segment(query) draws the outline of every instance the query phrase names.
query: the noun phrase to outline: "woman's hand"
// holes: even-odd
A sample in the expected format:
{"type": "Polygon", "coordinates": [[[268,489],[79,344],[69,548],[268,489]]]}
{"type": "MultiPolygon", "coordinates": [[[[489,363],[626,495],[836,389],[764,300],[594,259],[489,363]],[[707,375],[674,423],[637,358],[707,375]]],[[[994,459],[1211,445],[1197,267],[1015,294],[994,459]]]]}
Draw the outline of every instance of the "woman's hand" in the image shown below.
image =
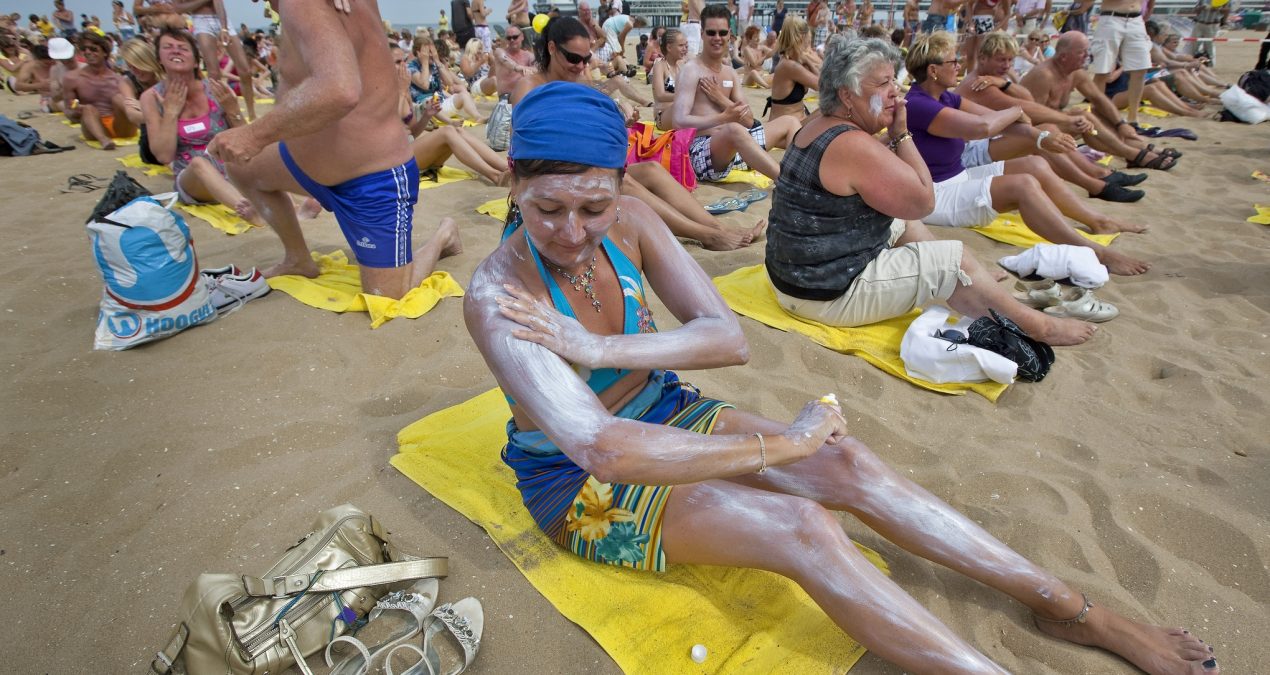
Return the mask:
{"type": "Polygon", "coordinates": [[[973,91],[982,91],[989,87],[1001,87],[1005,85],[1006,79],[992,76],[978,76],[975,81],[971,86],[973,91]]]}
{"type": "Polygon", "coordinates": [[[179,80],[174,82],[169,83],[165,92],[163,104],[164,116],[174,120],[179,118],[185,104],[188,92],[187,84],[183,81],[179,80]]]}
{"type": "Polygon", "coordinates": [[[896,97],[896,106],[892,121],[887,127],[888,131],[889,140],[894,140],[899,137],[908,132],[907,125],[907,117],[906,100],[903,96],[896,97]]]}
{"type": "Polygon", "coordinates": [[[835,445],[848,435],[847,423],[843,417],[839,406],[829,404],[818,400],[807,403],[796,418],[782,434],[796,450],[796,456],[777,463],[782,464],[792,462],[812,455],[823,445],[835,445]]]}
{"type": "Polygon", "coordinates": [[[1073,137],[1065,133],[1060,132],[1051,134],[1042,141],[1040,146],[1043,150],[1054,153],[1068,153],[1076,150],[1077,144],[1073,137]]]}
{"type": "Polygon", "coordinates": [[[548,303],[541,300],[519,287],[505,284],[504,288],[509,295],[497,297],[501,314],[524,327],[513,330],[513,337],[541,345],[571,363],[594,369],[599,366],[602,353],[601,337],[590,332],[576,320],[561,313],[548,303]]]}
{"type": "Polygon", "coordinates": [[[229,117],[236,117],[240,116],[238,97],[226,83],[220,80],[210,80],[210,86],[213,96],[220,107],[229,117]]]}

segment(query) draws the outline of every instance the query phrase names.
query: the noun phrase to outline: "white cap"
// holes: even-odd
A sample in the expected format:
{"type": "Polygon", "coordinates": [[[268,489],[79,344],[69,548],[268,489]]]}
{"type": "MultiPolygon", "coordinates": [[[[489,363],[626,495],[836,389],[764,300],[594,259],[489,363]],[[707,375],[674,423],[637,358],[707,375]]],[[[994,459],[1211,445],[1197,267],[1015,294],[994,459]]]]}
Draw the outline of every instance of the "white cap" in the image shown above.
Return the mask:
{"type": "Polygon", "coordinates": [[[48,40],[47,47],[50,58],[58,60],[71,59],[75,54],[75,47],[71,42],[63,38],[56,37],[48,40]]]}

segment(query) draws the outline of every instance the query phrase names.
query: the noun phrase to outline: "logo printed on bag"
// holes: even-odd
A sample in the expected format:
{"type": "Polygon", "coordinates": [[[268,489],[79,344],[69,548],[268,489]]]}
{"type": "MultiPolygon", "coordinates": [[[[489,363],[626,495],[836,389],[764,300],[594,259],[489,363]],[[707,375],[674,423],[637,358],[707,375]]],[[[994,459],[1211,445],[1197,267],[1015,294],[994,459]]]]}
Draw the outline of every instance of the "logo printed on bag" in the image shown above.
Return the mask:
{"type": "Polygon", "coordinates": [[[196,258],[183,221],[177,217],[179,229],[161,232],[144,224],[108,234],[94,231],[93,251],[102,273],[108,293],[120,303],[129,308],[141,310],[160,310],[174,307],[187,299],[194,290],[199,279],[196,258]]]}
{"type": "Polygon", "coordinates": [[[359,241],[355,242],[357,246],[368,249],[375,249],[377,248],[375,244],[371,242],[368,238],[364,236],[359,241]]]}
{"type": "Polygon", "coordinates": [[[116,312],[109,316],[103,316],[103,320],[107,323],[107,327],[114,336],[121,339],[127,339],[139,334],[142,323],[136,313],[130,312],[116,312]]]}

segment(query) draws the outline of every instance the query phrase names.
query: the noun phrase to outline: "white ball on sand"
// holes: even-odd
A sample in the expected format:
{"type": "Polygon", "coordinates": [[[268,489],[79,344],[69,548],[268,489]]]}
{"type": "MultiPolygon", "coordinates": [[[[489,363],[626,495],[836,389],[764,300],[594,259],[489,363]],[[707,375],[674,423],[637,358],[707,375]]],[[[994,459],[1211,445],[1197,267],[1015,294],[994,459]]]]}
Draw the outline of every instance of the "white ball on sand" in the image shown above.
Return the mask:
{"type": "Polygon", "coordinates": [[[704,662],[707,659],[708,653],[707,647],[702,644],[695,644],[691,650],[691,657],[694,662],[699,664],[704,662]]]}

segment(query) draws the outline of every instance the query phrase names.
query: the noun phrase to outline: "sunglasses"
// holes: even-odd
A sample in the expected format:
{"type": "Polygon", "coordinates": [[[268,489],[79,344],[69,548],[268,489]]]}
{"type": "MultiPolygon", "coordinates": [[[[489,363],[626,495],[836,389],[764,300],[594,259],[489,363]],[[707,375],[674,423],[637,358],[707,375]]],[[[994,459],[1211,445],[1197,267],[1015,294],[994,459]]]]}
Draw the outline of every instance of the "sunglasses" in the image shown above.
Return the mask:
{"type": "Polygon", "coordinates": [[[523,36],[519,34],[508,34],[506,36],[508,40],[512,40],[521,39],[523,36]]]}
{"type": "Polygon", "coordinates": [[[556,46],[558,51],[564,56],[568,63],[575,65],[586,63],[590,63],[593,55],[589,52],[584,55],[575,54],[567,50],[557,43],[556,46]]]}
{"type": "Polygon", "coordinates": [[[954,59],[941,61],[940,64],[942,65],[957,64],[961,63],[962,59],[960,57],[954,59]]]}
{"type": "Polygon", "coordinates": [[[716,30],[712,29],[708,29],[704,31],[706,36],[711,37],[727,37],[730,33],[730,29],[716,30]]]}

